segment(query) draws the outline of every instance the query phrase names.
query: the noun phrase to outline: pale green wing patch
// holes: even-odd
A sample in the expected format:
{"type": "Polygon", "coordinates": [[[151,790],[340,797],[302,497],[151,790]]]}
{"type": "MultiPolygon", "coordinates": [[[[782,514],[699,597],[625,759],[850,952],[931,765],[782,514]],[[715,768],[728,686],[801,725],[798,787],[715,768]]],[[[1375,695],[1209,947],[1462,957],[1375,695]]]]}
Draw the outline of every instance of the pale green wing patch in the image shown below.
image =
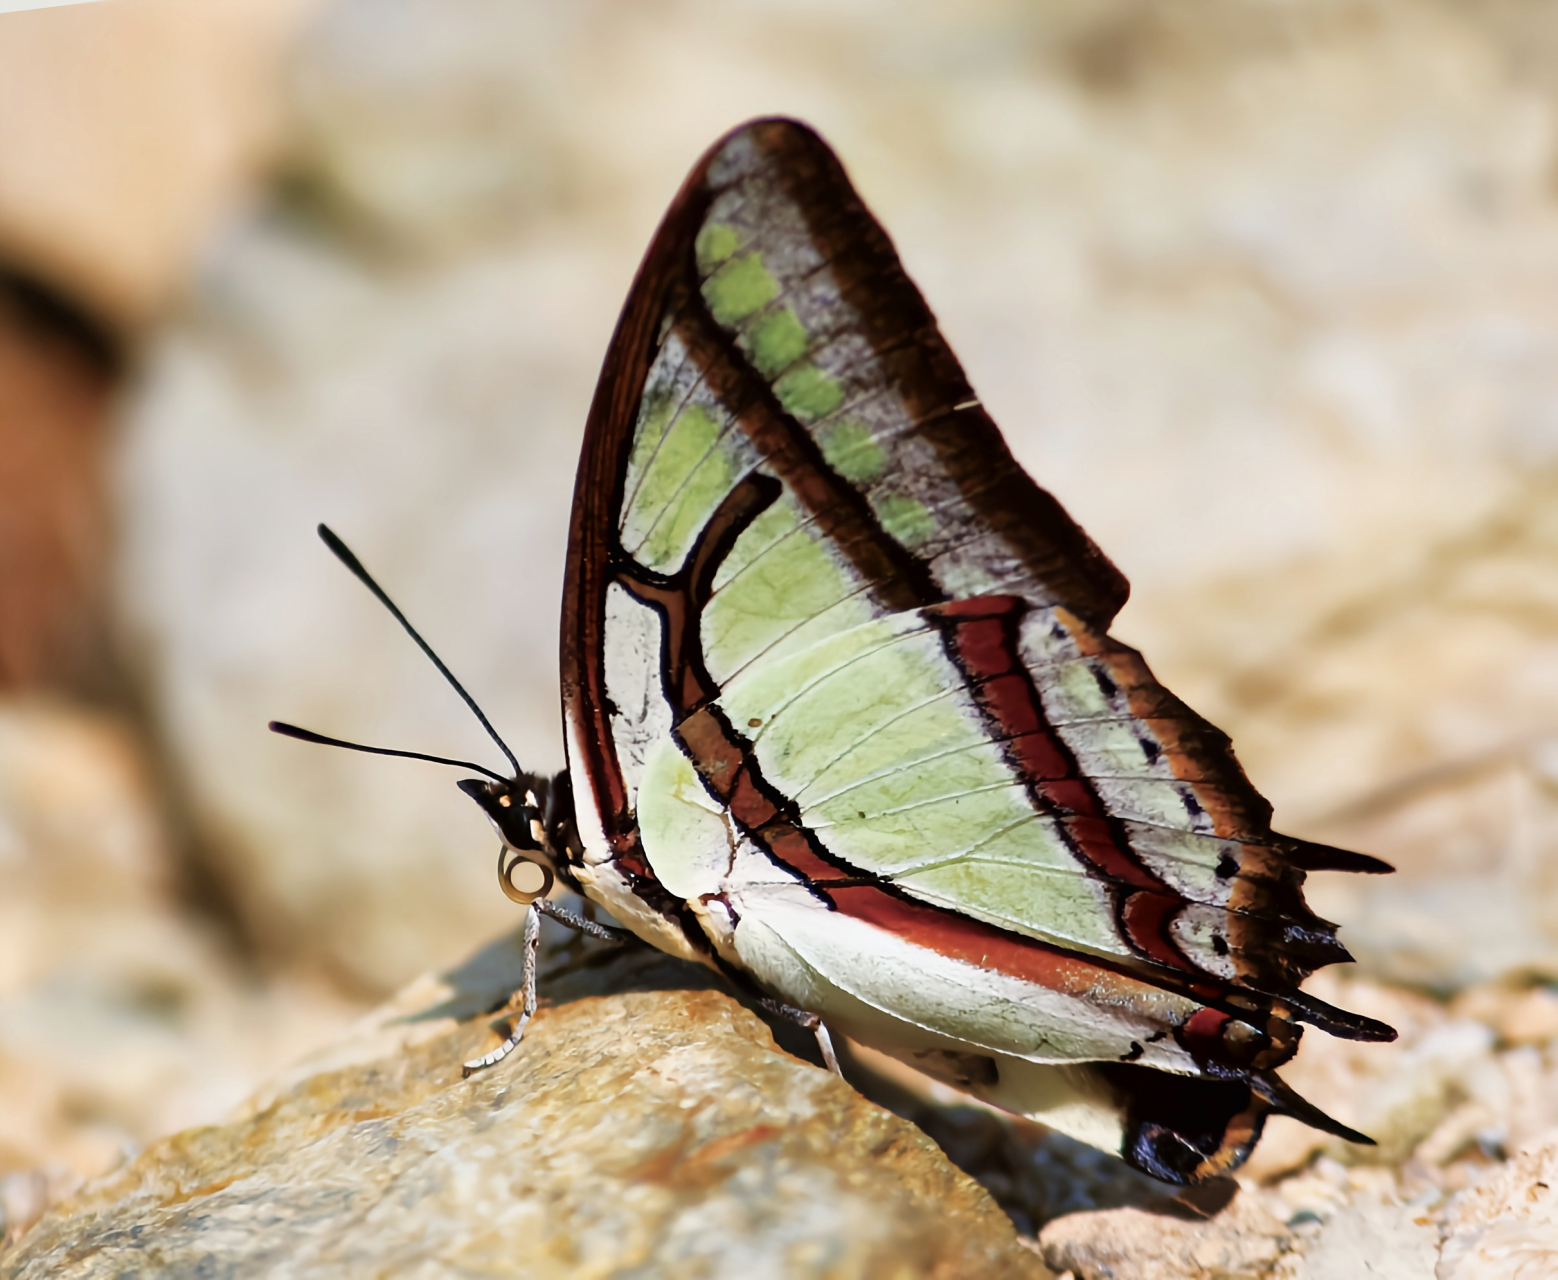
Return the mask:
{"type": "Polygon", "coordinates": [[[729,681],[761,655],[765,666],[795,648],[808,646],[827,634],[850,629],[869,619],[874,614],[857,577],[841,563],[836,551],[815,533],[793,498],[787,494],[756,519],[740,537],[716,576],[712,595],[703,612],[701,631],[706,663],[717,681],[729,681]]]}
{"type": "MultiPolygon", "coordinates": [[[[785,411],[805,423],[821,422],[844,402],[843,384],[806,357],[826,340],[833,325],[824,325],[821,333],[801,319],[794,306],[784,305],[795,286],[822,265],[792,207],[788,212],[797,225],[782,229],[765,225],[758,237],[759,247],[736,252],[742,234],[733,226],[712,220],[699,233],[697,258],[702,276],[701,291],[715,322],[730,330],[760,376],[768,380],[785,411]]],[[[838,306],[821,315],[837,324],[843,317],[838,306]]]]}
{"type": "Polygon", "coordinates": [[[944,651],[941,635],[916,614],[875,618],[783,656],[752,665],[725,685],[719,702],[733,724],[744,725],[763,775],[800,805],[802,820],[832,852],[855,867],[890,876],[911,894],[1034,937],[1099,954],[1132,955],[1113,927],[1105,886],[1083,873],[1054,820],[1035,813],[1029,793],[989,734],[944,651]]]}
{"type": "Polygon", "coordinates": [[[649,752],[637,806],[637,817],[646,857],[660,882],[680,899],[693,900],[718,891],[734,860],[733,841],[727,818],[707,793],[695,769],[668,736],[649,752]]]}
{"type": "Polygon", "coordinates": [[[887,468],[886,454],[867,426],[857,421],[845,419],[829,425],[818,432],[818,440],[825,459],[835,472],[851,484],[868,485],[881,478],[887,468]]]}
{"type": "Polygon", "coordinates": [[[902,879],[903,887],[981,918],[1040,937],[1097,951],[1123,952],[1100,900],[1100,887],[1083,875],[1051,823],[1036,816],[1026,792],[987,733],[943,652],[940,634],[914,615],[880,618],[827,638],[782,660],[764,662],[725,688],[719,701],[734,724],[747,724],[763,775],[800,803],[803,820],[834,853],[861,869],[892,875],[923,867],[902,879]],[[1015,896],[1005,863],[1047,868],[1059,873],[1015,896]],[[1003,869],[982,880],[984,857],[1003,869]]]}
{"type": "Polygon", "coordinates": [[[815,521],[802,511],[793,496],[786,492],[747,527],[727,554],[717,570],[712,587],[716,596],[730,587],[734,580],[743,575],[760,559],[774,551],[780,542],[804,533],[815,521]]]}
{"type": "Polygon", "coordinates": [[[941,642],[933,627],[916,615],[891,615],[841,631],[784,658],[753,664],[723,686],[719,700],[735,723],[759,722],[762,728],[752,735],[766,776],[789,795],[854,738],[860,726],[888,716],[945,685],[945,676],[935,666],[941,642]]]}
{"type": "Polygon", "coordinates": [[[695,241],[695,255],[701,274],[708,275],[733,256],[740,244],[740,236],[736,229],[728,225],[709,221],[701,229],[695,241]]]}
{"type": "Polygon", "coordinates": [[[670,573],[678,567],[714,511],[756,461],[751,444],[720,406],[698,399],[684,405],[669,422],[643,473],[640,485],[619,519],[623,548],[648,568],[670,573]]]}
{"type": "Polygon", "coordinates": [[[701,375],[690,359],[687,349],[672,335],[666,341],[650,369],[640,404],[624,480],[624,510],[631,510],[648,472],[665,440],[667,430],[701,382],[701,375]]]}
{"type": "Polygon", "coordinates": [[[789,366],[806,353],[809,341],[808,336],[793,312],[787,309],[780,309],[769,313],[752,328],[749,337],[750,352],[759,372],[771,377],[789,366]]]}
{"type": "Polygon", "coordinates": [[[842,404],[845,392],[839,382],[811,364],[800,364],[776,379],[772,387],[785,410],[804,423],[815,422],[825,418],[842,404]]]}
{"type": "Polygon", "coordinates": [[[914,549],[925,543],[935,531],[934,519],[923,503],[908,495],[890,492],[872,496],[872,505],[885,532],[906,547],[914,549]]]}
{"type": "Polygon", "coordinates": [[[702,292],[716,321],[725,326],[733,325],[760,310],[779,295],[779,285],[763,264],[761,254],[749,252],[725,261],[703,284],[702,292]]]}
{"type": "Polygon", "coordinates": [[[1100,955],[1130,956],[1113,929],[1111,903],[1106,887],[1078,873],[1075,867],[1049,864],[1033,856],[1037,821],[1001,832],[982,850],[925,870],[894,875],[894,882],[922,900],[976,916],[989,923],[1010,927],[1055,944],[1100,955]]]}

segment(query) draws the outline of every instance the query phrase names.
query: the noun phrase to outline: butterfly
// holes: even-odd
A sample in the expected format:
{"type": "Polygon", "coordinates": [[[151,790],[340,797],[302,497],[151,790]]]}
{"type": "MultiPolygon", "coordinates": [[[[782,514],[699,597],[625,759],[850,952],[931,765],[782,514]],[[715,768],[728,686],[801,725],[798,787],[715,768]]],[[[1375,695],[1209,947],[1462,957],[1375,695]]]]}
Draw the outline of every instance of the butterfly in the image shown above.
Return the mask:
{"type": "MultiPolygon", "coordinates": [[[[1278,835],[1224,735],[1158,684],[1140,655],[1107,634],[1129,586],[1105,555],[1013,459],[888,240],[829,148],[807,125],[776,117],[746,123],[715,143],[689,175],[650,244],[612,338],[587,423],[572,515],[562,620],[561,677],[568,769],[551,780],[520,769],[461,782],[500,832],[499,881],[528,911],[523,1009],[503,1047],[467,1068],[487,1067],[515,1045],[535,1004],[533,957],[540,913],[569,917],[545,896],[559,880],[658,949],[706,964],[817,1031],[831,1061],[829,1029],[893,1055],[984,1100],[1106,1150],[1159,1179],[1191,1184],[1237,1168],[1276,1113],[1356,1142],[1369,1141],[1300,1098],[1278,1078],[1306,1023],[1351,1040],[1391,1040],[1392,1029],[1302,992],[1307,974],[1351,957],[1301,896],[1306,871],[1389,871],[1369,856],[1278,835]]],[[[337,538],[331,546],[424,643],[337,538]]]]}

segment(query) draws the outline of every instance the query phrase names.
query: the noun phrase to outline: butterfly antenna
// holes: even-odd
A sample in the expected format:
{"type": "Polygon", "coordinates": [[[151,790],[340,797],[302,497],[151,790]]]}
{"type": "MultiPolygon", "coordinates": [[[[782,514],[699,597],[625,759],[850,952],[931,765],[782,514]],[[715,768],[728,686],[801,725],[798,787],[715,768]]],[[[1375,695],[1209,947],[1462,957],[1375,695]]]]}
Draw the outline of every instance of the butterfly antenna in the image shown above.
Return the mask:
{"type": "Polygon", "coordinates": [[[342,748],[365,753],[421,760],[473,770],[506,785],[512,781],[477,763],[417,752],[369,746],[326,736],[285,722],[271,721],[268,726],[272,732],[311,743],[342,748]]]}
{"type": "MultiPolygon", "coordinates": [[[[516,777],[524,773],[516,758],[472,697],[345,544],[322,522],[317,530],[320,537],[333,554],[364,584],[399,623],[471,710],[486,731],[512,765],[516,777]]],[[[358,748],[364,750],[379,750],[371,748],[358,748]]],[[[402,753],[385,752],[389,754],[410,754],[402,753]]]]}

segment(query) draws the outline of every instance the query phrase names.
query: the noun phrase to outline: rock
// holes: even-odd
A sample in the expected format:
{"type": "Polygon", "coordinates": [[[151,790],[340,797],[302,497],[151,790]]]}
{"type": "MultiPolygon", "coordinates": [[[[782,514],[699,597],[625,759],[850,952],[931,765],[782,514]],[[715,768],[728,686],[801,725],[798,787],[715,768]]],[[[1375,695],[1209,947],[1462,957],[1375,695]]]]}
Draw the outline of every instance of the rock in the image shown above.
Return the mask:
{"type": "Polygon", "coordinates": [[[263,223],[234,236],[208,275],[202,312],[164,345],[129,424],[120,479],[124,518],[118,589],[126,636],[178,768],[215,877],[271,960],[327,968],[348,988],[380,993],[447,964],[512,918],[494,877],[495,840],[484,817],[455,787],[458,771],[313,747],[266,733],[268,719],[286,719],[339,737],[503,764],[478,724],[395,623],[317,541],[314,526],[327,520],[375,573],[534,771],[562,766],[555,640],[573,471],[602,334],[586,339],[594,315],[604,330],[620,283],[555,244],[494,255],[442,274],[380,279],[282,227],[263,223]]]}
{"type": "Polygon", "coordinates": [[[109,514],[105,467],[115,355],[108,340],[47,294],[6,277],[0,268],[0,690],[62,688],[102,690],[106,683],[109,514]]]}
{"type": "Polygon", "coordinates": [[[1542,1044],[1558,1038],[1558,992],[1546,985],[1530,985],[1517,980],[1481,986],[1464,992],[1451,1005],[1455,1013],[1486,1023],[1504,1044],[1515,1046],[1542,1044]]]}
{"type": "Polygon", "coordinates": [[[1521,1152],[1504,1167],[1491,1172],[1457,1200],[1447,1218],[1447,1232],[1437,1273],[1438,1280],[1535,1280],[1558,1273],[1558,1130],[1521,1152]]]}
{"type": "Polygon", "coordinates": [[[1134,1280],[1181,1280],[1186,1277],[1213,1276],[1230,1280],[1255,1280],[1268,1274],[1291,1245],[1292,1233],[1254,1196],[1239,1195],[1222,1211],[1206,1218],[1178,1218],[1131,1208],[1068,1215],[1052,1222],[1041,1231],[1039,1241],[1046,1264],[1054,1271],[1073,1271],[1080,1280],[1106,1280],[1127,1276],[1134,1280]]]}
{"type": "Polygon", "coordinates": [[[370,4],[348,2],[328,6],[302,40],[289,68],[294,134],[291,176],[314,207],[351,226],[357,239],[417,255],[446,255],[513,235],[516,228],[567,204],[580,167],[576,157],[591,146],[590,129],[581,127],[576,99],[559,85],[581,42],[600,36],[591,15],[572,8],[546,12],[534,6],[485,0],[400,0],[370,4]]]}
{"type": "Polygon", "coordinates": [[[512,940],[491,947],[446,981],[422,980],[363,1023],[351,1038],[280,1078],[225,1124],[192,1129],[159,1142],[43,1219],[2,1262],[7,1278],[117,1276],[126,1268],[244,1274],[276,1268],[298,1276],[463,1271],[522,1276],[642,1274],[865,1277],[1041,1277],[1046,1274],[997,1206],[917,1129],[864,1100],[846,1082],[779,1051],[765,1025],[720,991],[641,989],[686,978],[685,967],[635,951],[626,964],[575,970],[575,991],[551,974],[542,989],[552,994],[518,1050],[497,1067],[462,1081],[458,1063],[495,1043],[487,1016],[471,1016],[518,976],[512,940]],[[640,987],[608,996],[575,994],[604,986],[640,987]]]}
{"type": "Polygon", "coordinates": [[[0,1097],[0,1237],[20,1233],[51,1202],[169,1130],[220,1116],[268,1075],[337,1032],[359,1009],[302,974],[260,980],[225,946],[212,919],[195,916],[181,900],[181,875],[157,801],[143,747],[132,728],[118,717],[46,700],[0,700],[0,1097]]]}
{"type": "Polygon", "coordinates": [[[1294,1280],[1355,1280],[1364,1276],[1379,1280],[1425,1280],[1432,1275],[1438,1255],[1439,1237],[1434,1225],[1400,1204],[1365,1199],[1337,1211],[1291,1269],[1283,1269],[1294,1280]]]}
{"type": "Polygon", "coordinates": [[[274,152],[277,120],[275,69],[283,45],[311,0],[244,0],[213,7],[172,0],[152,0],[127,9],[119,6],[51,8],[5,15],[5,39],[0,44],[0,260],[22,265],[103,318],[124,325],[140,325],[163,311],[182,286],[199,243],[217,217],[230,211],[274,152]]]}

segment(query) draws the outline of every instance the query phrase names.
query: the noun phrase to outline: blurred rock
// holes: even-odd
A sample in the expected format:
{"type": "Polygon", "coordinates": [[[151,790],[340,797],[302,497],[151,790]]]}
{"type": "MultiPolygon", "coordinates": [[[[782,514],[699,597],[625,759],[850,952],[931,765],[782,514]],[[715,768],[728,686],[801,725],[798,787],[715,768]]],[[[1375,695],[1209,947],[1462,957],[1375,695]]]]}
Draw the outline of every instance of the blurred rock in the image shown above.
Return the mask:
{"type": "Polygon", "coordinates": [[[108,684],[106,570],[109,557],[109,503],[104,464],[117,353],[109,337],[47,290],[0,268],[0,689],[42,688],[100,691],[108,684]]]}
{"type": "MultiPolygon", "coordinates": [[[[242,1272],[282,1268],[290,1275],[467,1270],[506,1275],[616,1274],[871,1277],[1045,1276],[1037,1258],[1019,1244],[1005,1215],[918,1130],[867,1102],[841,1080],[779,1052],[762,1023],[718,991],[644,991],[568,999],[566,988],[549,983],[555,1003],[533,1020],[523,1045],[500,1066],[462,1082],[458,1063],[494,1043],[487,1018],[471,1014],[517,976],[513,947],[490,949],[449,982],[420,981],[359,1027],[354,1036],[256,1096],[234,1120],[165,1139],[43,1220],[4,1261],[11,1277],[120,1275],[124,1266],[242,1272]]],[[[634,958],[639,985],[651,969],[634,958]]]]}
{"type": "Polygon", "coordinates": [[[349,985],[376,992],[453,961],[478,937],[513,921],[512,905],[496,890],[491,827],[454,784],[461,774],[423,764],[363,758],[269,735],[265,722],[277,717],[344,738],[502,764],[475,720],[392,620],[313,536],[324,519],[349,543],[454,670],[531,770],[561,766],[556,641],[572,474],[602,333],[589,342],[589,304],[618,287],[601,281],[599,264],[552,244],[405,281],[377,278],[274,223],[237,234],[207,278],[203,310],[167,341],[132,419],[122,467],[123,539],[119,593],[134,661],[187,785],[193,815],[218,862],[213,870],[270,957],[324,964],[349,985]]]}
{"type": "Polygon", "coordinates": [[[242,970],[210,924],[192,918],[178,900],[179,876],[139,742],[118,718],[41,701],[0,703],[0,1132],[0,1237],[20,1232],[52,1200],[169,1130],[218,1117],[273,1071],[332,1034],[354,1010],[316,981],[284,977],[262,984],[242,970]]]}
{"type": "Polygon", "coordinates": [[[1205,1219],[1178,1219],[1133,1208],[1079,1214],[1058,1219],[1045,1227],[1038,1238],[1046,1264],[1055,1271],[1073,1271],[1082,1280],[1105,1280],[1128,1276],[1133,1280],[1175,1280],[1195,1276],[1226,1277],[1230,1280],[1253,1280],[1268,1274],[1290,1246],[1291,1234],[1256,1197],[1238,1195],[1226,1209],[1205,1219]]]}
{"type": "Polygon", "coordinates": [[[1413,1210],[1403,1205],[1364,1199],[1337,1212],[1315,1241],[1285,1273],[1297,1280],[1353,1280],[1365,1276],[1382,1280],[1424,1280],[1433,1275],[1438,1253],[1438,1234],[1431,1223],[1420,1220],[1413,1210]]]}
{"type": "Polygon", "coordinates": [[[1535,1045],[1558,1039],[1558,991],[1547,985],[1527,985],[1514,980],[1472,989],[1459,996],[1452,1006],[1453,1011],[1462,1016],[1475,1019],[1488,1025],[1501,1042],[1511,1046],[1535,1045]]]}
{"type": "Polygon", "coordinates": [[[287,37],[314,0],[230,0],[215,6],[198,0],[139,0],[134,4],[52,8],[0,15],[0,260],[22,266],[114,324],[132,326],[154,317],[183,285],[192,257],[213,221],[241,200],[275,145],[277,93],[274,68],[287,37]]]}
{"type": "Polygon", "coordinates": [[[1447,1233],[1437,1274],[1439,1280],[1529,1280],[1558,1274],[1558,1132],[1552,1132],[1459,1198],[1447,1221],[1447,1233]]]}
{"type": "Polygon", "coordinates": [[[566,85],[582,44],[602,37],[600,5],[549,6],[528,0],[360,0],[330,5],[310,29],[291,66],[295,140],[287,175],[294,195],[306,199],[314,212],[351,226],[356,237],[406,254],[447,255],[490,241],[512,238],[515,228],[579,196],[567,188],[577,169],[572,157],[589,145],[589,132],[566,85]]]}

